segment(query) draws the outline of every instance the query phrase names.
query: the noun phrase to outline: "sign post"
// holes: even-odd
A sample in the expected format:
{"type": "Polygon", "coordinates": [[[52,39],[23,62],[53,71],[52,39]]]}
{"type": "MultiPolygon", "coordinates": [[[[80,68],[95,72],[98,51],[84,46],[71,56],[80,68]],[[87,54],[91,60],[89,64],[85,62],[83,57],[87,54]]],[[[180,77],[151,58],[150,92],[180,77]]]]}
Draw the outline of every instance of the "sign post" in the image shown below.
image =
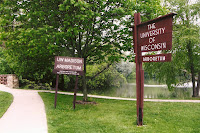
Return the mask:
{"type": "Polygon", "coordinates": [[[57,100],[57,95],[58,87],[59,75],[57,73],[56,78],[56,84],[55,97],[54,107],[56,108],[57,100]]]}
{"type": "Polygon", "coordinates": [[[136,56],[135,61],[136,59],[136,87],[137,103],[137,124],[139,125],[143,125],[143,100],[144,84],[143,82],[144,78],[142,76],[144,72],[142,68],[142,62],[140,58],[141,58],[141,50],[138,44],[138,39],[137,35],[138,35],[137,25],[141,23],[140,17],[140,13],[136,13],[135,15],[134,13],[134,43],[136,56]]]}
{"type": "Polygon", "coordinates": [[[76,99],[77,87],[78,89],[77,85],[78,87],[78,76],[76,74],[76,79],[74,91],[74,96],[73,105],[73,109],[75,109],[76,99]]]}
{"type": "Polygon", "coordinates": [[[81,75],[82,77],[83,73],[83,68],[84,60],[83,58],[67,57],[60,56],[56,56],[55,59],[55,63],[53,73],[57,74],[56,82],[55,99],[54,107],[56,108],[57,100],[58,83],[59,79],[59,74],[76,75],[76,81],[74,90],[74,94],[73,107],[75,110],[76,96],[77,89],[78,83],[78,76],[81,75]]]}
{"type": "Polygon", "coordinates": [[[142,23],[141,24],[140,13],[135,13],[134,16],[134,23],[133,30],[134,50],[134,51],[136,55],[135,59],[136,65],[136,86],[137,106],[137,125],[142,127],[143,123],[143,109],[144,89],[144,71],[142,67],[142,62],[164,62],[171,61],[171,53],[154,55],[146,55],[142,56],[142,52],[160,51],[163,50],[171,50],[172,46],[172,26],[173,16],[177,14],[172,13],[152,20],[142,23]]]}

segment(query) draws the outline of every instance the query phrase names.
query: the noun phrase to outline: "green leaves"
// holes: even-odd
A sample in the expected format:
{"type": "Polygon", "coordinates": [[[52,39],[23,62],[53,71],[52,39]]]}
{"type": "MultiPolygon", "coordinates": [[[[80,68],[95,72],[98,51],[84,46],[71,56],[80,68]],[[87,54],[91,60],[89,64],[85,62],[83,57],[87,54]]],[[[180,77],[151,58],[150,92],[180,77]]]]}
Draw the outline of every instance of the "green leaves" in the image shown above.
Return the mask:
{"type": "MultiPolygon", "coordinates": [[[[116,0],[53,0],[39,0],[29,1],[5,0],[1,2],[0,17],[0,39],[6,42],[6,49],[8,56],[8,60],[12,69],[15,70],[16,74],[32,80],[41,81],[52,81],[52,77],[51,70],[53,69],[54,55],[72,56],[85,58],[87,63],[117,62],[127,57],[122,53],[125,51],[132,50],[132,35],[130,27],[133,22],[133,14],[139,11],[143,14],[143,18],[154,17],[155,11],[157,15],[161,15],[163,9],[160,5],[160,0],[150,1],[142,1],[130,0],[126,1],[116,0]]],[[[133,55],[128,56],[132,57],[133,55]]]]}
{"type": "Polygon", "coordinates": [[[172,89],[172,84],[176,85],[178,83],[188,82],[188,80],[191,80],[189,75],[191,74],[196,76],[199,71],[198,67],[200,62],[199,48],[200,40],[199,31],[200,33],[200,27],[194,23],[195,17],[196,19],[198,12],[199,14],[199,9],[195,8],[194,8],[199,2],[195,4],[190,5],[187,0],[176,0],[178,1],[170,0],[165,0],[167,1],[165,4],[171,12],[176,12],[177,14],[174,19],[175,23],[173,29],[173,47],[171,53],[172,51],[172,62],[168,63],[147,63],[146,62],[145,67],[148,72],[152,74],[155,74],[156,78],[161,81],[165,81],[168,86],[169,89],[172,89]],[[194,70],[192,69],[194,66],[194,70]]]}

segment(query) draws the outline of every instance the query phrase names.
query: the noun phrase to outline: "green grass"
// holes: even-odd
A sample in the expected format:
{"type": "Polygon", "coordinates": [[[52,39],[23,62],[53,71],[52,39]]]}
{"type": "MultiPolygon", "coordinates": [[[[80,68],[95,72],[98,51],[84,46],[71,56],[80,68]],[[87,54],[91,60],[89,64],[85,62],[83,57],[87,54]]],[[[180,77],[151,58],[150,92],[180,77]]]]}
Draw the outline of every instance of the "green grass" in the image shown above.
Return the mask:
{"type": "MultiPolygon", "coordinates": [[[[48,129],[49,133],[140,133],[138,132],[145,133],[196,133],[200,132],[200,112],[200,103],[168,103],[148,102],[144,102],[144,126],[140,127],[137,127],[136,122],[136,102],[132,101],[109,100],[103,99],[89,99],[98,103],[97,105],[76,105],[76,109],[74,111],[72,107],[73,96],[63,95],[58,95],[57,106],[56,110],[54,107],[54,94],[48,93],[40,93],[44,101],[47,115],[48,123],[48,129]]],[[[78,101],[82,99],[82,97],[77,97],[78,101]]]]}
{"type": "Polygon", "coordinates": [[[7,110],[11,104],[13,100],[13,98],[12,94],[5,92],[0,91],[0,119],[2,117],[7,110]]]}

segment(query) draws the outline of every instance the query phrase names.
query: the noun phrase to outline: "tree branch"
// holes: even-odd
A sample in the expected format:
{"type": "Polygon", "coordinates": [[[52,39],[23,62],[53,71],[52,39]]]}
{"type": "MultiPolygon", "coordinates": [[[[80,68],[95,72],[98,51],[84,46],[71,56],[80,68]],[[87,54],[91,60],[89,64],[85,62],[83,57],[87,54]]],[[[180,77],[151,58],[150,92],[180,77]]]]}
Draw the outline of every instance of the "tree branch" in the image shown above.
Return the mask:
{"type": "Polygon", "coordinates": [[[110,67],[111,63],[109,64],[103,68],[100,72],[96,73],[93,77],[87,78],[92,80],[98,76],[110,67]]]}

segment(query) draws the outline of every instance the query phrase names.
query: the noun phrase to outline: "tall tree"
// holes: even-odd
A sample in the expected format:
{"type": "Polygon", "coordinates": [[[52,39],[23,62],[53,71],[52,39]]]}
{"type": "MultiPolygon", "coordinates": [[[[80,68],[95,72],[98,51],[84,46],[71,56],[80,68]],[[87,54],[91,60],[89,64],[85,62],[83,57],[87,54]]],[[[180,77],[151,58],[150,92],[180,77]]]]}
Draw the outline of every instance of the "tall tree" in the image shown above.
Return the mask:
{"type": "MultiPolygon", "coordinates": [[[[80,0],[76,1],[72,0],[65,0],[60,6],[60,10],[66,12],[65,19],[65,27],[62,28],[60,34],[66,41],[65,46],[71,53],[72,55],[84,58],[84,71],[86,74],[86,63],[97,62],[106,62],[110,64],[114,62],[118,62],[122,58],[124,58],[123,51],[131,50],[132,37],[130,35],[130,28],[133,18],[133,14],[137,11],[141,11],[141,6],[148,5],[152,5],[145,8],[147,10],[143,12],[143,19],[147,17],[152,17],[152,14],[149,12],[157,12],[157,16],[163,13],[163,8],[161,8],[159,0],[155,0],[154,2],[148,1],[141,1],[129,0],[125,1],[117,0],[85,0],[87,1],[80,0]],[[158,8],[150,8],[155,6],[158,8]]],[[[84,98],[85,102],[87,99],[87,95],[86,78],[84,74],[83,78],[84,98]]]]}
{"type": "Polygon", "coordinates": [[[1,40],[5,41],[5,47],[7,54],[7,60],[10,66],[18,76],[21,76],[30,80],[34,80],[38,82],[51,82],[52,76],[52,61],[54,60],[54,56],[58,54],[58,41],[56,41],[56,34],[58,30],[60,23],[59,17],[60,17],[62,13],[59,13],[58,6],[61,1],[56,0],[54,1],[43,0],[23,1],[13,0],[11,1],[7,0],[3,0],[0,4],[1,4],[0,15],[0,23],[1,27],[0,32],[1,40]]]}
{"type": "MultiPolygon", "coordinates": [[[[160,4],[160,0],[153,0],[155,1],[148,0],[144,1],[130,0],[125,1],[117,0],[28,0],[24,1],[16,0],[2,0],[0,12],[1,40],[6,41],[6,49],[10,55],[8,58],[13,69],[19,75],[35,80],[42,81],[46,78],[46,81],[50,79],[49,76],[52,69],[52,63],[55,55],[62,55],[66,53],[69,56],[80,57],[84,58],[84,71],[87,72],[86,67],[86,63],[98,63],[105,62],[109,64],[116,62],[125,57],[123,54],[124,51],[131,50],[132,46],[132,38],[130,32],[130,27],[132,23],[134,13],[138,11],[142,13],[142,19],[153,18],[154,15],[163,15],[163,9],[160,4]],[[65,50],[68,52],[63,52],[65,50]]],[[[86,102],[87,98],[86,76],[83,76],[84,99],[86,102]]]]}

